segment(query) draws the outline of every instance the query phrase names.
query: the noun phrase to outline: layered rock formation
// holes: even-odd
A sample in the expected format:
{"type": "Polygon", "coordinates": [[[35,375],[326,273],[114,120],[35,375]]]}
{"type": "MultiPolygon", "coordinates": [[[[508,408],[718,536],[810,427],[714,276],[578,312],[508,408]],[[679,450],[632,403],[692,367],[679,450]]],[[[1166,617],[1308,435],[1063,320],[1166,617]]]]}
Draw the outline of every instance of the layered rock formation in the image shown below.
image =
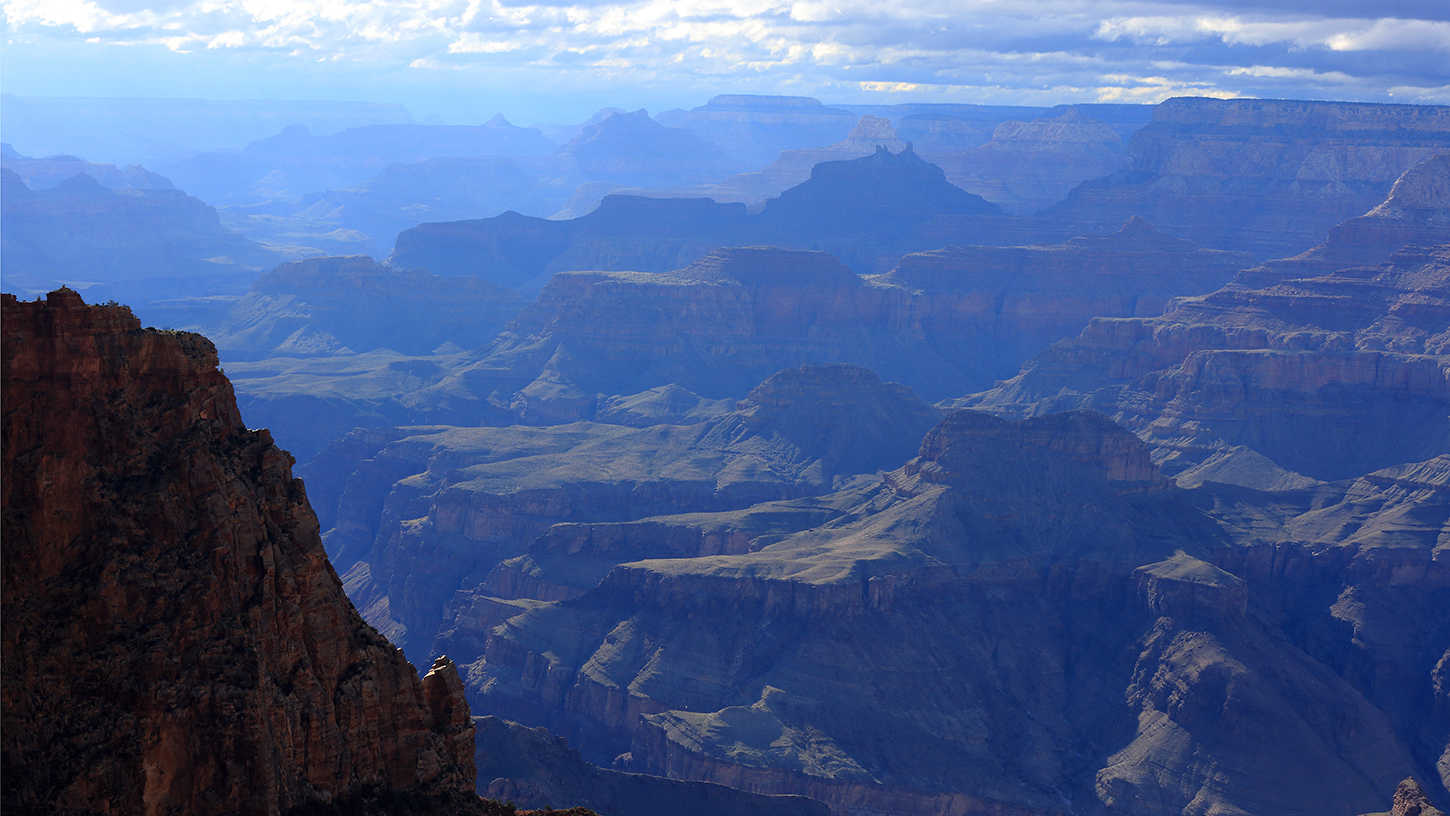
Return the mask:
{"type": "Polygon", "coordinates": [[[1163,236],[1139,219],[1111,235],[1078,237],[1063,244],[1010,248],[956,247],[908,256],[889,274],[862,279],[826,253],[756,248],[721,249],[678,271],[662,274],[581,272],[556,274],[534,305],[526,308],[479,362],[466,367],[417,399],[486,402],[491,394],[512,395],[523,419],[534,421],[596,418],[610,394],[632,394],[671,385],[710,399],[737,396],[781,367],[839,361],[866,366],[935,399],[968,393],[1014,373],[1026,358],[1081,329],[1096,315],[1158,315],[1171,297],[1212,291],[1252,260],[1248,255],[1200,250],[1188,242],[1163,236]]]}
{"type": "Polygon", "coordinates": [[[85,291],[93,300],[123,297],[140,303],[186,295],[240,294],[260,271],[282,261],[285,257],[222,227],[215,209],[175,189],[133,189],[112,191],[82,172],[47,190],[31,190],[10,169],[0,169],[5,206],[0,216],[0,263],[4,264],[8,287],[27,295],[41,294],[66,282],[85,291]]]}
{"type": "Polygon", "coordinates": [[[525,303],[511,290],[475,277],[440,277],[423,270],[382,267],[369,256],[319,257],[285,263],[260,276],[245,297],[228,302],[190,300],[158,304],[147,313],[164,319],[166,325],[207,334],[225,362],[283,355],[345,355],[385,348],[406,355],[428,355],[448,343],[465,350],[488,344],[525,303]]]}
{"type": "Polygon", "coordinates": [[[76,293],[63,289],[33,303],[4,295],[3,613],[3,801],[7,812],[278,814],[311,804],[344,806],[378,794],[426,812],[475,813],[472,725],[455,668],[443,658],[421,679],[400,653],[357,615],[326,559],[301,482],[291,477],[291,456],[274,446],[267,432],[246,430],[210,342],[194,334],[145,330],[124,306],[85,306],[76,293]]]}
{"type": "Polygon", "coordinates": [[[1055,345],[1028,363],[1021,374],[982,396],[979,405],[1006,412],[1039,413],[1090,404],[1112,414],[1156,446],[1158,459],[1175,473],[1242,449],[1266,457],[1277,469],[1321,479],[1341,479],[1388,465],[1450,453],[1450,346],[1450,248],[1406,248],[1383,266],[1352,268],[1312,277],[1286,279],[1260,290],[1233,285],[1207,296],[1182,300],[1163,317],[1148,319],[1095,319],[1077,338],[1055,345]]]}
{"type": "Polygon", "coordinates": [[[1043,214],[1074,225],[1077,232],[1094,231],[1140,214],[1168,232],[1213,248],[1247,251],[1262,259],[1291,256],[1318,244],[1328,228],[1361,214],[1381,202],[1396,179],[1408,169],[1450,148],[1450,107],[1272,100],[1228,100],[1180,98],[1156,106],[1153,123],[1132,134],[1125,168],[1107,178],[1084,183],[1064,202],[1043,214]]]}
{"type": "Polygon", "coordinates": [[[456,591],[473,589],[500,562],[516,555],[554,523],[569,521],[622,521],[666,513],[736,509],[762,501],[820,494],[855,474],[889,468],[905,457],[938,414],[912,393],[857,367],[840,366],[784,371],[759,386],[732,411],[695,424],[643,427],[577,423],[541,428],[473,428],[431,427],[354,432],[307,468],[325,516],[336,520],[325,538],[333,560],[345,573],[349,593],[371,622],[415,654],[427,654],[456,591]]]}
{"type": "Polygon", "coordinates": [[[1063,200],[1080,182],[1107,176],[1121,168],[1126,160],[1126,147],[1115,131],[1104,123],[1073,109],[1056,118],[1003,122],[992,131],[990,140],[970,150],[949,151],[921,147],[925,157],[942,167],[949,182],[1001,206],[1005,212],[1026,215],[1063,200]]]}
{"type": "MultiPolygon", "coordinates": [[[[1446,509],[1433,475],[1444,468],[1367,477],[1382,484],[1421,484],[1371,512],[1400,542],[1389,549],[1367,539],[1254,540],[1244,501],[1219,504],[1177,489],[1155,470],[1148,447],[1098,414],[1062,414],[1015,423],[963,411],[928,433],[915,458],[880,482],[817,500],[814,520],[800,503],[759,505],[750,524],[737,512],[557,528],[532,551],[531,582],[511,582],[515,598],[474,604],[470,613],[489,618],[481,657],[465,673],[475,706],[559,729],[589,758],[676,777],[724,782],[754,791],[807,793],[841,812],[1075,813],[1359,814],[1388,799],[1398,778],[1434,764],[1446,735],[1432,657],[1450,647],[1444,632],[1418,620],[1450,599],[1436,528],[1446,509]],[[568,585],[571,561],[547,553],[618,561],[591,588],[548,599],[549,587],[568,585]],[[1396,516],[1425,522],[1413,530],[1396,524],[1396,516]],[[1394,638],[1401,625],[1427,638],[1394,638]]],[[[1367,499],[1360,487],[1343,485],[1346,503],[1367,499]]]]}

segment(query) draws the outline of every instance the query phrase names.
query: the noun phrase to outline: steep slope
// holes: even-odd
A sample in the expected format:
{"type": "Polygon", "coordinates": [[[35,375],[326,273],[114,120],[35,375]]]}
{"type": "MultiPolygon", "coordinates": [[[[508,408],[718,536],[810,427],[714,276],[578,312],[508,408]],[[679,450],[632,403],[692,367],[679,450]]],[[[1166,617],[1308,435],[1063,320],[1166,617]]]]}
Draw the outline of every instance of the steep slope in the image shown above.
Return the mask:
{"type": "Polygon", "coordinates": [[[616,113],[595,124],[586,126],[580,134],[555,152],[565,166],[583,180],[600,181],[639,186],[673,187],[678,185],[707,183],[726,176],[734,164],[719,147],[685,129],[665,126],[651,119],[646,111],[642,109],[631,113],[616,113]]]}
{"type": "Polygon", "coordinates": [[[484,401],[491,394],[516,394],[525,419],[593,418],[604,397],[674,384],[706,398],[737,396],[774,371],[794,365],[840,362],[866,366],[935,400],[968,393],[1010,375],[1033,354],[1083,328],[1095,315],[1157,315],[1171,297],[1213,291],[1251,260],[1248,255],[1201,250],[1188,242],[1163,236],[1139,219],[1108,236],[1083,236],[1062,244],[1011,248],[957,247],[906,256],[892,273],[862,279],[826,253],[752,247],[717,250],[683,269],[664,274],[560,272],[479,361],[417,398],[484,401]]]}
{"type": "Polygon", "coordinates": [[[688,425],[658,425],[638,428],[582,422],[541,428],[423,427],[354,432],[308,466],[307,475],[317,487],[317,502],[334,524],[325,537],[332,559],[345,571],[349,594],[372,623],[415,654],[426,654],[456,592],[474,588],[499,562],[518,555],[552,524],[567,521],[621,521],[666,513],[738,509],[763,501],[821,494],[854,475],[889,468],[904,460],[938,414],[907,389],[851,365],[786,370],[764,382],[731,411],[688,425]]]}
{"type": "Polygon", "coordinates": [[[1007,413],[1040,413],[1090,405],[1110,413],[1157,446],[1155,455],[1173,474],[1243,448],[1267,458],[1279,469],[1320,479],[1340,479],[1393,464],[1450,453],[1450,348],[1450,247],[1406,248],[1382,266],[1351,268],[1312,277],[1286,279],[1262,289],[1231,286],[1207,296],[1182,300],[1163,317],[1146,319],[1095,319],[1077,338],[1057,344],[1029,362],[1020,375],[981,396],[978,405],[1007,413]]]}
{"type": "Polygon", "coordinates": [[[384,348],[407,355],[426,355],[449,343],[464,350],[489,343],[526,302],[507,288],[472,277],[441,278],[426,271],[379,266],[369,256],[317,257],[282,264],[256,279],[251,292],[236,301],[192,300],[159,304],[149,313],[165,319],[166,325],[206,334],[216,345],[224,362],[280,355],[315,355],[350,354],[384,348]]]}
{"type": "MultiPolygon", "coordinates": [[[[583,554],[604,555],[613,541],[624,559],[652,546],[656,554],[614,565],[592,588],[560,598],[494,601],[482,654],[465,672],[474,707],[562,730],[586,757],[682,778],[712,780],[757,791],[807,793],[842,813],[1161,814],[1359,814],[1388,799],[1398,780],[1436,761],[1411,746],[1428,720],[1428,744],[1445,738],[1437,671],[1422,658],[1450,646],[1450,632],[1431,621],[1405,677],[1387,672],[1371,689],[1331,668],[1348,664],[1391,666],[1399,644],[1369,638],[1443,608],[1450,585],[1433,534],[1406,531],[1394,556],[1364,541],[1273,546],[1236,539],[1200,506],[1213,500],[1174,488],[1151,464],[1149,448],[1099,414],[1061,414],[1015,423],[961,411],[927,434],[917,457],[873,487],[855,486],[825,518],[804,521],[803,507],[774,506],[776,530],[712,552],[688,552],[689,527],[705,532],[719,523],[700,514],[613,525],[571,525],[549,533],[583,554]],[[1335,628],[1335,616],[1362,614],[1335,602],[1340,593],[1395,612],[1387,627],[1335,628]],[[1406,709],[1373,705],[1374,689],[1410,689],[1406,709]]],[[[1412,515],[1445,509],[1434,485],[1396,501],[1412,515]]]]}
{"type": "Polygon", "coordinates": [[[406,659],[357,615],[326,559],[302,484],[290,476],[291,459],[262,431],[246,430],[210,343],[195,334],[143,330],[125,306],[85,306],[77,294],[63,289],[33,303],[4,295],[3,698],[3,797],[7,812],[103,812],[121,814],[273,814],[382,794],[426,808],[474,812],[473,728],[453,664],[441,658],[421,681],[406,659]]]}
{"type": "Polygon", "coordinates": [[[1361,214],[1383,201],[1393,182],[1409,168],[1450,148],[1450,107],[1276,100],[1225,100],[1179,97],[1156,106],[1152,123],[1132,134],[1125,168],[1109,177],[1084,183],[1065,202],[1044,212],[1045,216],[1072,224],[1076,232],[1095,231],[1134,215],[1142,215],[1165,231],[1212,248],[1245,251],[1263,259],[1291,256],[1317,244],[1332,226],[1361,214]]]}

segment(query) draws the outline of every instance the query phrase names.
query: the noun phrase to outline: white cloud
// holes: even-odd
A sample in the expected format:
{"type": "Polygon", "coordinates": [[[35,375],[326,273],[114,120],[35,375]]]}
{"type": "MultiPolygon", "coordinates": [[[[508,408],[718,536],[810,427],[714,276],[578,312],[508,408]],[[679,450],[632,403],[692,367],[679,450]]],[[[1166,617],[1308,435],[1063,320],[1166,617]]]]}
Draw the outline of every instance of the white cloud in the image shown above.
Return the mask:
{"type": "Polygon", "coordinates": [[[767,79],[787,93],[839,88],[891,97],[908,92],[949,97],[1017,93],[1020,100],[1054,92],[1107,101],[1148,101],[1188,93],[1229,97],[1294,87],[1293,82],[1382,98],[1392,86],[1428,99],[1445,95],[1450,23],[1420,20],[1331,18],[1306,14],[1246,13],[1205,2],[1198,6],[1166,5],[1150,0],[904,0],[888,5],[866,0],[645,0],[509,5],[512,0],[5,0],[2,12],[11,35],[92,41],[97,45],[159,45],[177,52],[247,51],[273,54],[274,59],[330,60],[424,71],[509,70],[537,76],[572,77],[568,82],[711,82],[767,79]],[[1394,75],[1378,78],[1379,67],[1355,54],[1394,51],[1394,75]]]}

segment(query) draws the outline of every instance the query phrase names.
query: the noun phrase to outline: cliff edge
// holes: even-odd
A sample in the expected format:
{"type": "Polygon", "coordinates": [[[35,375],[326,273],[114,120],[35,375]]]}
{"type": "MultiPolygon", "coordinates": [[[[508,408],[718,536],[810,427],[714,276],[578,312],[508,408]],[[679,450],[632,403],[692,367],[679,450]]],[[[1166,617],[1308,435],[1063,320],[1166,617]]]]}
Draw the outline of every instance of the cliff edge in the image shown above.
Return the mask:
{"type": "Polygon", "coordinates": [[[0,627],[3,776],[0,801],[8,813],[280,814],[305,806],[344,811],[377,796],[438,812],[472,812],[477,806],[472,725],[453,663],[441,658],[424,678],[353,609],[321,546],[317,522],[288,454],[274,445],[268,432],[245,428],[211,342],[195,334],[144,329],[126,306],[87,306],[76,293],[64,288],[32,303],[3,295],[3,623],[0,627]]]}

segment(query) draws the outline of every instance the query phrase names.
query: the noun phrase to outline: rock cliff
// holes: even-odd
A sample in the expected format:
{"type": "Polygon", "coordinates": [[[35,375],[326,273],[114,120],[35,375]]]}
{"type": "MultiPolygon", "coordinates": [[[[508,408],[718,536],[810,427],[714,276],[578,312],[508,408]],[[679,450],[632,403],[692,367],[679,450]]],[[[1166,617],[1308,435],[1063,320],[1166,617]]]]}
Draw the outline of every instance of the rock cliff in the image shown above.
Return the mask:
{"type": "Polygon", "coordinates": [[[1420,461],[1450,451],[1446,407],[1450,402],[1450,254],[1448,249],[1407,247],[1382,266],[1353,268],[1302,278],[1288,278],[1262,289],[1231,286],[1204,297],[1184,299],[1161,318],[1121,320],[1096,319],[1075,339],[1054,345],[1026,365],[1022,373],[982,396],[979,404],[999,411],[1036,413],[1089,404],[1115,415],[1157,447],[1156,458],[1175,474],[1241,447],[1261,455],[1283,470],[1332,481],[1404,461],[1420,461]]]}
{"type": "Polygon", "coordinates": [[[1107,176],[1121,168],[1126,160],[1126,147],[1114,129],[1074,108],[1060,116],[1023,122],[1012,121],[999,124],[985,143],[968,150],[946,151],[921,147],[924,157],[943,168],[949,182],[1000,206],[1007,212],[1026,215],[1063,200],[1080,182],[1107,176]]]}
{"type": "Polygon", "coordinates": [[[246,429],[210,342],[195,334],[144,330],[125,306],[86,306],[76,293],[63,289],[32,303],[4,295],[3,614],[3,794],[6,811],[138,814],[280,814],[305,806],[339,806],[380,795],[465,814],[474,810],[473,727],[452,662],[441,658],[421,680],[410,664],[353,610],[321,547],[317,522],[288,454],[274,446],[267,432],[246,429]]]}
{"type": "MultiPolygon", "coordinates": [[[[481,658],[468,667],[465,678],[476,707],[558,729],[594,761],[765,792],[807,793],[842,813],[1162,814],[1196,812],[1357,814],[1387,800],[1404,773],[1434,764],[1445,735],[1435,695],[1433,654],[1448,646],[1442,632],[1410,647],[1384,637],[1444,602],[1433,514],[1414,531],[1398,527],[1404,548],[1390,567],[1365,540],[1344,542],[1329,555],[1320,544],[1252,542],[1249,502],[1220,504],[1174,487],[1152,466],[1150,448],[1099,414],[1073,412],[1018,423],[961,411],[926,435],[915,458],[879,482],[817,499],[815,519],[798,502],[757,506],[753,529],[740,514],[687,514],[624,525],[556,528],[532,555],[538,577],[567,578],[565,560],[549,561],[549,550],[623,559],[587,589],[557,600],[515,600],[494,613],[481,658]]],[[[1395,518],[1441,511],[1434,466],[1376,477],[1386,484],[1429,483],[1397,510],[1383,504],[1378,529],[1396,530],[1395,518]]]]}
{"type": "Polygon", "coordinates": [[[1450,107],[1272,100],[1227,100],[1181,98],[1168,100],[1155,108],[1153,122],[1131,136],[1125,168],[1102,179],[1085,182],[1064,202],[1043,212],[1045,216],[1072,224],[1077,232],[1095,231],[1133,215],[1142,215],[1165,231],[1212,248],[1247,251],[1262,259],[1291,256],[1316,245],[1331,227],[1366,212],[1384,199],[1392,184],[1404,171],[1450,148],[1450,107]]]}
{"type": "Polygon", "coordinates": [[[417,655],[427,654],[457,592],[477,586],[499,562],[519,555],[554,523],[573,521],[618,522],[667,513],[739,509],[763,501],[821,494],[854,475],[893,467],[905,459],[938,414],[911,392],[855,366],[835,366],[781,371],[755,389],[731,411],[695,424],[636,428],[583,422],[545,427],[466,428],[430,427],[353,433],[308,468],[326,490],[317,500],[336,521],[325,537],[334,562],[344,569],[350,595],[373,624],[417,655]]]}

